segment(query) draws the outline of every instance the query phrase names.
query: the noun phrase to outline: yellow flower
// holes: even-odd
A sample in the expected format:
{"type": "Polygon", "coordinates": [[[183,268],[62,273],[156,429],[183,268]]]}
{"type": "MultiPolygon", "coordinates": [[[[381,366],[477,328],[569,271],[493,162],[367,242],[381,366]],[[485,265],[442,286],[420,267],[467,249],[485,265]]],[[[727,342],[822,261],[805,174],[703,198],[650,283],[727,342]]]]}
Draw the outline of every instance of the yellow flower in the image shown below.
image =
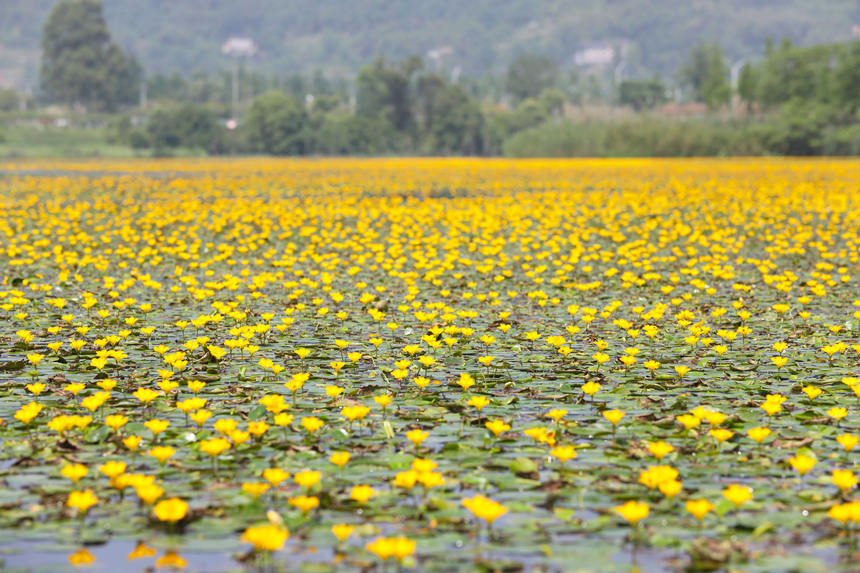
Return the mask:
{"type": "Polygon", "coordinates": [[[726,429],[719,428],[709,430],[709,434],[719,442],[721,443],[731,438],[735,434],[731,431],[726,429]]]}
{"type": "Polygon", "coordinates": [[[569,460],[577,457],[577,453],[573,447],[568,445],[556,447],[550,450],[550,454],[557,459],[563,463],[569,460]]]}
{"type": "Polygon", "coordinates": [[[313,433],[319,429],[324,425],[324,422],[318,418],[314,417],[302,417],[301,424],[304,429],[310,433],[313,433]]]}
{"type": "Polygon", "coordinates": [[[473,407],[480,412],[486,405],[490,404],[490,400],[483,396],[471,396],[467,404],[468,405],[473,407]]]}
{"type": "Polygon", "coordinates": [[[186,502],[178,498],[170,498],[161,501],[156,504],[153,509],[154,514],[159,520],[172,523],[180,521],[186,516],[189,506],[186,502]]]}
{"type": "Polygon", "coordinates": [[[268,468],[262,471],[262,477],[267,481],[275,488],[290,477],[289,473],[279,468],[268,468]]]}
{"type": "Polygon", "coordinates": [[[326,393],[330,398],[334,399],[338,397],[344,390],[344,389],[336,385],[328,385],[325,389],[326,393]]]}
{"type": "Polygon", "coordinates": [[[257,551],[276,551],[282,549],[286,541],[289,537],[289,532],[286,528],[279,525],[268,524],[268,525],[253,527],[248,527],[241,536],[241,541],[252,544],[257,551]]]}
{"type": "Polygon", "coordinates": [[[694,516],[697,520],[702,521],[707,514],[714,509],[714,505],[706,499],[697,499],[695,500],[690,500],[686,502],[686,510],[694,516]]]}
{"type": "Polygon", "coordinates": [[[593,381],[589,381],[581,386],[582,391],[587,395],[592,396],[598,392],[601,388],[601,384],[593,381]]]}
{"type": "Polygon", "coordinates": [[[366,503],[376,492],[371,486],[367,485],[357,485],[352,488],[350,495],[351,498],[361,504],[366,503]]]}
{"type": "Polygon", "coordinates": [[[125,462],[119,461],[110,461],[104,463],[99,466],[99,471],[110,479],[112,479],[126,471],[127,465],[125,462]]]}
{"type": "Polygon", "coordinates": [[[123,439],[123,443],[129,450],[134,451],[138,449],[142,439],[140,436],[131,435],[123,439]]]}
{"type": "Polygon", "coordinates": [[[672,498],[680,492],[682,488],[682,482],[678,480],[669,480],[663,482],[659,484],[658,489],[668,498],[672,498]]]}
{"type": "Polygon", "coordinates": [[[854,488],[857,484],[858,480],[854,474],[849,470],[837,469],[832,472],[832,482],[844,492],[854,488]]]}
{"type": "Polygon", "coordinates": [[[74,483],[76,483],[88,473],[88,469],[83,464],[71,464],[64,466],[61,470],[61,474],[65,477],[69,479],[74,483]]]}
{"type": "Polygon", "coordinates": [[[205,407],[207,400],[198,397],[194,397],[179,401],[176,403],[177,407],[186,414],[194,411],[199,410],[205,407]]]}
{"type": "Polygon", "coordinates": [[[254,482],[244,482],[242,485],[242,490],[249,495],[254,499],[256,499],[271,488],[269,484],[254,482]]]}
{"type": "Polygon", "coordinates": [[[844,451],[850,452],[853,448],[857,446],[860,441],[860,436],[852,434],[842,434],[836,438],[837,442],[846,450],[844,451]]]}
{"type": "Polygon", "coordinates": [[[406,436],[409,441],[413,443],[414,446],[418,447],[429,435],[429,433],[418,429],[413,429],[406,433],[406,436]]]}
{"type": "Polygon", "coordinates": [[[471,498],[466,498],[462,499],[462,503],[474,516],[491,524],[500,517],[507,513],[508,509],[499,503],[482,495],[476,495],[471,498]]]}
{"type": "Polygon", "coordinates": [[[375,396],[374,401],[384,409],[389,405],[390,405],[393,399],[392,395],[386,394],[382,394],[384,395],[375,396]]]}
{"type": "Polygon", "coordinates": [[[802,388],[802,391],[807,395],[810,400],[813,400],[823,392],[820,388],[809,385],[802,388]]]}
{"type": "Polygon", "coordinates": [[[568,411],[565,409],[553,409],[548,412],[545,416],[553,420],[558,423],[559,421],[567,415],[568,411]]]}
{"type": "Polygon", "coordinates": [[[826,412],[828,416],[836,420],[837,422],[840,421],[847,416],[847,409],[843,407],[834,407],[826,412]]]}
{"type": "Polygon", "coordinates": [[[233,433],[237,429],[238,425],[238,421],[234,419],[230,418],[221,418],[216,421],[214,425],[214,429],[220,434],[225,435],[229,435],[233,433]]]}
{"type": "Polygon", "coordinates": [[[647,503],[630,500],[624,504],[616,507],[615,510],[618,513],[627,521],[632,525],[636,525],[640,521],[649,515],[650,508],[647,503]]]}
{"type": "Polygon", "coordinates": [[[335,452],[329,457],[329,461],[335,465],[342,468],[346,465],[350,458],[350,452],[335,452]]]}
{"type": "Polygon", "coordinates": [[[331,530],[334,536],[342,543],[351,535],[355,528],[355,526],[346,524],[337,524],[332,526],[331,530]]]}
{"type": "Polygon", "coordinates": [[[140,388],[133,393],[133,394],[138,400],[144,404],[148,404],[154,400],[159,396],[158,392],[154,390],[146,388],[140,388]]]}
{"type": "Polygon", "coordinates": [[[230,442],[224,438],[214,438],[212,439],[200,441],[200,451],[214,457],[216,457],[231,448],[230,442]]]}
{"type": "Polygon", "coordinates": [[[495,419],[497,420],[493,420],[485,422],[485,427],[489,430],[496,436],[511,429],[511,426],[501,420],[495,419]]]}
{"type": "Polygon", "coordinates": [[[608,354],[600,352],[595,353],[591,357],[599,364],[597,365],[602,365],[610,360],[610,356],[608,354]]]}
{"type": "Polygon", "coordinates": [[[151,456],[157,459],[162,466],[169,458],[175,454],[175,448],[168,446],[155,446],[146,453],[151,456]]]}
{"type": "Polygon", "coordinates": [[[43,383],[35,383],[26,385],[26,389],[33,394],[37,396],[41,394],[45,390],[47,386],[43,383]]]}
{"type": "Polygon", "coordinates": [[[297,508],[303,513],[307,513],[319,506],[319,498],[314,496],[307,496],[302,495],[288,498],[288,503],[297,508]]]}
{"type": "Polygon", "coordinates": [[[29,402],[19,408],[14,415],[15,418],[23,423],[28,424],[42,411],[43,407],[42,405],[35,402],[29,402]]]}
{"type": "Polygon", "coordinates": [[[800,475],[804,475],[813,468],[816,463],[816,459],[802,454],[799,454],[788,459],[788,462],[800,475]]]}
{"type": "Polygon", "coordinates": [[[676,416],[676,421],[680,423],[687,431],[700,425],[701,421],[698,417],[692,414],[684,414],[676,416]]]}
{"type": "Polygon", "coordinates": [[[626,413],[622,411],[617,409],[611,410],[605,410],[602,415],[615,426],[620,422],[620,420],[626,416],[626,413]]]}
{"type": "Polygon", "coordinates": [[[98,499],[91,490],[76,491],[70,493],[67,499],[66,505],[77,510],[79,513],[84,514],[93,506],[98,502],[98,499]]]}
{"type": "Polygon", "coordinates": [[[117,431],[123,426],[128,423],[129,419],[125,416],[120,414],[113,414],[105,417],[105,424],[111,428],[115,431],[117,431]]]}
{"type": "Polygon", "coordinates": [[[214,414],[210,411],[205,409],[201,409],[196,411],[189,414],[189,418],[193,421],[200,427],[214,414]]]}
{"type": "Polygon", "coordinates": [[[309,489],[319,483],[322,474],[318,471],[306,470],[295,474],[293,480],[302,487],[309,489]]]}
{"type": "Polygon", "coordinates": [[[782,410],[782,406],[781,403],[773,402],[769,401],[765,401],[765,402],[761,404],[760,408],[764,410],[768,416],[772,416],[782,410]]]}
{"type": "Polygon", "coordinates": [[[153,483],[142,483],[135,487],[136,493],[141,500],[149,506],[164,494],[164,490],[153,483]]]}
{"type": "Polygon", "coordinates": [[[356,419],[361,420],[370,412],[370,408],[362,405],[358,405],[354,406],[349,406],[342,408],[341,415],[348,419],[351,422],[355,421],[356,419]]]}
{"type": "Polygon", "coordinates": [[[755,427],[747,431],[747,435],[753,440],[760,443],[765,439],[771,434],[771,430],[766,427],[755,427]]]}
{"type": "Polygon", "coordinates": [[[678,471],[670,466],[661,465],[659,466],[649,466],[647,470],[641,472],[639,478],[639,483],[651,489],[657,489],[663,483],[676,480],[679,474],[678,471]]]}
{"type": "Polygon", "coordinates": [[[169,420],[153,419],[144,423],[144,426],[148,428],[155,436],[165,431],[169,425],[169,420]]]}
{"type": "Polygon", "coordinates": [[[746,486],[742,486],[735,484],[731,484],[730,486],[723,490],[722,494],[725,498],[733,503],[736,507],[740,507],[744,503],[752,499],[753,497],[753,490],[746,486]]]}
{"type": "Polygon", "coordinates": [[[366,549],[384,561],[393,557],[399,561],[403,561],[407,557],[414,553],[416,546],[415,542],[404,537],[388,538],[381,537],[365,545],[366,549]]]}
{"type": "Polygon", "coordinates": [[[86,385],[81,383],[72,383],[63,387],[64,390],[71,393],[76,396],[79,393],[86,388],[86,385]]]}
{"type": "Polygon", "coordinates": [[[648,442],[648,448],[649,452],[653,455],[659,460],[661,460],[675,449],[674,446],[663,441],[656,442],[648,442]]]}
{"type": "Polygon", "coordinates": [[[461,373],[459,379],[457,383],[465,392],[476,383],[473,378],[470,374],[466,373],[461,373]]]}
{"type": "Polygon", "coordinates": [[[832,506],[828,512],[828,516],[844,525],[848,524],[850,522],[854,524],[860,524],[860,501],[853,501],[832,506]]]}

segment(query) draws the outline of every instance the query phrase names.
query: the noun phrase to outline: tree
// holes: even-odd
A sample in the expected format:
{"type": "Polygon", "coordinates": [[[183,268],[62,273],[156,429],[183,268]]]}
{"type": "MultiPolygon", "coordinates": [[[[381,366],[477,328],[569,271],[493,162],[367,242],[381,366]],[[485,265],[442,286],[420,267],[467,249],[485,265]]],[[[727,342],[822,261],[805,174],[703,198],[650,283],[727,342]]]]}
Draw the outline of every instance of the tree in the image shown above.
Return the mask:
{"type": "Polygon", "coordinates": [[[667,101],[666,93],[666,89],[660,79],[655,77],[649,80],[623,80],[619,86],[619,104],[632,107],[636,111],[640,111],[644,109],[651,109],[667,101]]]}
{"type": "Polygon", "coordinates": [[[749,63],[745,63],[741,69],[738,80],[738,96],[746,105],[748,111],[758,99],[758,77],[756,69],[749,63]]]}
{"type": "Polygon", "coordinates": [[[549,116],[561,116],[564,114],[564,110],[566,99],[564,92],[556,88],[552,88],[543,91],[540,95],[538,99],[539,102],[549,116]]]}
{"type": "Polygon", "coordinates": [[[18,109],[20,101],[18,93],[11,89],[0,89],[0,111],[14,111],[18,109]]]}
{"type": "Polygon", "coordinates": [[[54,7],[43,29],[41,73],[42,88],[51,99],[71,105],[82,105],[92,109],[111,110],[122,104],[133,102],[136,97],[141,70],[135,59],[127,56],[112,39],[103,16],[101,3],[97,0],[76,0],[61,2],[54,7]]]}
{"type": "Polygon", "coordinates": [[[715,44],[707,45],[701,44],[692,51],[688,62],[680,71],[682,82],[688,85],[692,90],[696,101],[704,103],[711,109],[716,109],[728,103],[731,97],[731,86],[729,80],[729,71],[722,52],[719,46],[715,44]]]}
{"type": "Polygon", "coordinates": [[[546,56],[526,53],[521,53],[514,58],[508,68],[505,82],[507,91],[516,104],[528,98],[537,98],[545,90],[555,87],[558,82],[558,69],[556,63],[546,56]]]}
{"type": "Polygon", "coordinates": [[[843,108],[852,113],[860,110],[860,66],[860,42],[855,42],[846,48],[846,51],[842,57],[839,65],[836,70],[836,81],[835,92],[837,100],[843,108]]]}
{"type": "Polygon", "coordinates": [[[410,88],[413,74],[423,66],[419,58],[410,58],[397,67],[387,65],[384,60],[379,59],[371,65],[363,67],[356,78],[357,114],[369,118],[383,118],[397,131],[406,133],[413,124],[412,103],[410,88]]]}
{"type": "Polygon", "coordinates": [[[223,151],[223,138],[214,113],[205,107],[198,104],[184,103],[185,104],[161,107],[152,112],[147,119],[146,130],[147,140],[157,153],[180,146],[203,149],[211,153],[217,153],[223,151]]]}
{"type": "Polygon", "coordinates": [[[474,155],[482,152],[484,147],[483,136],[484,118],[476,102],[459,86],[447,84],[440,76],[433,74],[422,76],[418,81],[418,112],[424,137],[424,147],[426,151],[435,154],[443,154],[474,155]]]}
{"type": "Polygon", "coordinates": [[[255,98],[247,115],[244,127],[250,143],[255,150],[274,155],[299,155],[307,152],[308,144],[307,126],[308,120],[306,111],[295,99],[280,91],[270,91],[255,98]]]}

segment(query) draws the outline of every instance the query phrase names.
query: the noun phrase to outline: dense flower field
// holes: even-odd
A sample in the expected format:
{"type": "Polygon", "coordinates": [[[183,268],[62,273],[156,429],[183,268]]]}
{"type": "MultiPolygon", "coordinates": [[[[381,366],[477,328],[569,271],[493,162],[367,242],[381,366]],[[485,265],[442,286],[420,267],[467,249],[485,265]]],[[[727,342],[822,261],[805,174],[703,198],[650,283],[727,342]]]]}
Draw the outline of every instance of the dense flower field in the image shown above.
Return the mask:
{"type": "Polygon", "coordinates": [[[171,567],[192,570],[354,570],[651,571],[674,570],[814,571],[857,570],[857,462],[860,411],[860,163],[853,161],[715,161],[239,160],[5,164],[0,197],[0,556],[9,568],[74,566],[114,572],[171,567]]]}

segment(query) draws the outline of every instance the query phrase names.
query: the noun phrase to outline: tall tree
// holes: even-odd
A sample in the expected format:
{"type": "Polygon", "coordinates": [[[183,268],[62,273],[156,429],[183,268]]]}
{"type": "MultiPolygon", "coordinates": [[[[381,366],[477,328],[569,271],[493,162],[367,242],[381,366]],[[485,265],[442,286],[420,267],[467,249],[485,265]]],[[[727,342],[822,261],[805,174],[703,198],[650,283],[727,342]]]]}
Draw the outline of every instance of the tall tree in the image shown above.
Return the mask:
{"type": "Polygon", "coordinates": [[[251,144],[255,150],[274,155],[299,155],[306,152],[308,139],[307,128],[308,119],[306,111],[294,98],[280,91],[269,91],[255,99],[246,117],[244,128],[251,144]]]}
{"type": "Polygon", "coordinates": [[[731,97],[731,86],[729,80],[729,71],[722,52],[719,46],[715,44],[710,45],[700,44],[691,52],[688,63],[680,70],[681,80],[692,89],[696,101],[704,103],[711,109],[716,109],[728,103],[731,97]]]}
{"type": "Polygon", "coordinates": [[[526,53],[521,53],[516,56],[509,66],[506,76],[506,88],[508,93],[513,99],[515,104],[529,98],[536,98],[545,90],[555,87],[558,82],[558,69],[556,63],[546,56],[526,53]]]}
{"type": "Polygon", "coordinates": [[[484,147],[483,136],[484,118],[477,103],[461,87],[446,83],[444,79],[434,73],[419,77],[417,89],[417,103],[418,113],[424,137],[424,150],[429,153],[445,155],[455,154],[462,155],[471,155],[480,154],[484,147]]]}
{"type": "Polygon", "coordinates": [[[61,2],[54,7],[44,27],[42,41],[41,84],[48,96],[55,101],[73,105],[82,105],[90,109],[111,110],[121,104],[133,102],[137,93],[140,74],[140,67],[134,59],[127,56],[112,39],[103,16],[101,1],[97,0],[75,0],[61,2]]]}
{"type": "Polygon", "coordinates": [[[419,58],[413,57],[404,61],[398,66],[390,66],[380,58],[372,64],[362,68],[356,79],[357,105],[357,114],[369,118],[383,118],[397,131],[406,132],[413,126],[414,120],[412,113],[412,94],[411,86],[414,74],[424,65],[419,58]]]}
{"type": "Polygon", "coordinates": [[[739,77],[737,89],[740,100],[745,103],[748,111],[752,109],[753,104],[757,101],[758,95],[758,77],[755,68],[748,62],[742,66],[739,77]]]}

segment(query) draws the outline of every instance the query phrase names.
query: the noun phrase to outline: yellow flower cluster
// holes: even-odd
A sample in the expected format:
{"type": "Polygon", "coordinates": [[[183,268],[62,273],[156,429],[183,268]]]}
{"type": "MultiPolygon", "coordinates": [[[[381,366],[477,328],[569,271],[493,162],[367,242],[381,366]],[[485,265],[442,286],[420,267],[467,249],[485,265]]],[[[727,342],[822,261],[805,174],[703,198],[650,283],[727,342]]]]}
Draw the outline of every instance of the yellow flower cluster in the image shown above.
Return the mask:
{"type": "MultiPolygon", "coordinates": [[[[253,560],[301,560],[328,543],[336,566],[367,570],[373,562],[426,570],[468,569],[486,548],[517,567],[566,570],[570,554],[619,542],[614,528],[624,524],[635,544],[661,543],[690,549],[691,567],[729,568],[729,562],[700,564],[693,534],[776,546],[827,537],[841,544],[859,524],[856,461],[860,388],[860,194],[860,163],[850,160],[578,160],[354,159],[300,160],[249,159],[6,164],[0,203],[0,463],[5,504],[0,529],[39,528],[65,537],[71,520],[136,544],[128,559],[152,559],[156,567],[184,567],[187,561],[171,550],[156,558],[159,535],[181,552],[183,539],[240,537],[253,560]],[[586,541],[567,540],[572,526],[589,531],[586,541]]],[[[75,566],[92,564],[99,550],[80,549],[68,558],[75,566]]],[[[749,553],[757,569],[788,567],[749,553]]]]}

